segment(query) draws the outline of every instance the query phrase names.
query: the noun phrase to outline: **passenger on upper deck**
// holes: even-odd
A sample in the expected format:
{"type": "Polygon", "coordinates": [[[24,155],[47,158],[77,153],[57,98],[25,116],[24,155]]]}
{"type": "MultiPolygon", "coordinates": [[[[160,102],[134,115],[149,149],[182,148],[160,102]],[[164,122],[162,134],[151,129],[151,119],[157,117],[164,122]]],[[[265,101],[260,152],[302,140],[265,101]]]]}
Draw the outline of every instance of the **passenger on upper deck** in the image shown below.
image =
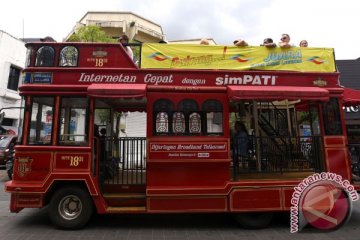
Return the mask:
{"type": "Polygon", "coordinates": [[[208,40],[204,38],[205,39],[201,39],[200,44],[203,45],[209,45],[209,41],[208,40]]]}
{"type": "Polygon", "coordinates": [[[264,46],[268,48],[272,48],[276,47],[276,45],[273,41],[272,38],[265,38],[263,42],[264,43],[259,46],[264,46]]]}
{"type": "Polygon", "coordinates": [[[120,42],[124,47],[127,53],[133,61],[133,52],[131,48],[129,48],[131,47],[126,45],[129,43],[129,39],[127,35],[123,34],[118,40],[118,42],[120,42]]]}
{"type": "Polygon", "coordinates": [[[299,45],[301,47],[308,47],[308,43],[307,40],[302,40],[299,45]]]}
{"type": "Polygon", "coordinates": [[[291,44],[290,43],[290,38],[289,34],[282,34],[281,41],[279,42],[279,46],[282,48],[289,48],[294,46],[291,44]]]}
{"type": "Polygon", "coordinates": [[[239,39],[235,40],[233,41],[235,42],[233,42],[235,46],[248,46],[248,44],[245,40],[239,39]]]}
{"type": "Polygon", "coordinates": [[[40,38],[40,41],[43,42],[56,42],[52,37],[48,36],[47,36],[43,38],[40,38]]]}

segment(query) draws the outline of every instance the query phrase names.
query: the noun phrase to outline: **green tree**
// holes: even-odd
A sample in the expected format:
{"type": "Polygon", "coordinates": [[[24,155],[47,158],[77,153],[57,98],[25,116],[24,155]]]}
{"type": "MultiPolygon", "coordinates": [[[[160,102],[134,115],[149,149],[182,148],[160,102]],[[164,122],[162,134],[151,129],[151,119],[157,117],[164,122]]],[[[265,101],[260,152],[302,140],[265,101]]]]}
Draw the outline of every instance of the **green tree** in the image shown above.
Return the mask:
{"type": "Polygon", "coordinates": [[[116,40],[106,36],[105,32],[99,27],[97,26],[84,26],[80,28],[79,28],[76,33],[71,36],[68,40],[68,42],[116,42],[116,40]]]}

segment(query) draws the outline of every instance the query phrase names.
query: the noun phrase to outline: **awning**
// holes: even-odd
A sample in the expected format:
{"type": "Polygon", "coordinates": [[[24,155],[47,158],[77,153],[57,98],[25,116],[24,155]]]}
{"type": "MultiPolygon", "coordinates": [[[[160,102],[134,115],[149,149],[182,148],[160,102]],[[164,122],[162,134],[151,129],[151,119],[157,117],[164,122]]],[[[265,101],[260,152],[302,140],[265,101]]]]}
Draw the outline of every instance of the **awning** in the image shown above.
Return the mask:
{"type": "Polygon", "coordinates": [[[343,97],[343,105],[346,106],[355,106],[360,105],[360,91],[358,90],[353,89],[349,88],[344,88],[343,97]]]}
{"type": "Polygon", "coordinates": [[[87,89],[88,95],[92,97],[101,98],[141,98],[146,96],[146,84],[91,84],[87,89]]]}
{"type": "Polygon", "coordinates": [[[306,100],[329,101],[329,94],[328,90],[322,88],[316,87],[305,87],[283,86],[241,86],[227,86],[228,96],[231,99],[238,100],[242,99],[267,100],[282,100],[286,99],[291,100],[295,100],[299,99],[306,100]]]}

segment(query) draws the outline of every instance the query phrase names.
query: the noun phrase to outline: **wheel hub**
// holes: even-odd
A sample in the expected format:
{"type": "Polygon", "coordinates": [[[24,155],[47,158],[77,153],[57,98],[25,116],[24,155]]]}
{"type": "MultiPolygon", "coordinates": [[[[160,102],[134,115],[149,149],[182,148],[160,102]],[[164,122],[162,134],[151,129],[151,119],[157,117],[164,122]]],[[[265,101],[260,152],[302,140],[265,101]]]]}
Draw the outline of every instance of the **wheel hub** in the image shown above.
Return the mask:
{"type": "Polygon", "coordinates": [[[78,197],[74,195],[68,195],[61,199],[60,203],[59,204],[58,209],[60,216],[67,220],[72,220],[77,218],[80,214],[82,210],[82,204],[79,198],[80,197],[78,197]]]}

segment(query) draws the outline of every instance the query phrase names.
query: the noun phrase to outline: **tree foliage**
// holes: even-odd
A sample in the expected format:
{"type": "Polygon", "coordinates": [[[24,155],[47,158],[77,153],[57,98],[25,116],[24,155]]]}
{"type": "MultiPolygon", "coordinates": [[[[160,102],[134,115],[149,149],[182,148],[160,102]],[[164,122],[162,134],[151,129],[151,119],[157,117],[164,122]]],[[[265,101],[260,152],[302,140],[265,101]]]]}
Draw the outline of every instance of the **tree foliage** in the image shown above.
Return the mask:
{"type": "Polygon", "coordinates": [[[95,110],[95,114],[100,122],[101,125],[106,125],[110,120],[110,109],[109,109],[103,108],[105,109],[97,109],[95,110]]]}
{"type": "Polygon", "coordinates": [[[100,28],[100,27],[92,25],[94,26],[84,26],[78,29],[77,32],[72,35],[68,40],[68,42],[116,42],[116,40],[106,36],[105,32],[100,28]]]}

